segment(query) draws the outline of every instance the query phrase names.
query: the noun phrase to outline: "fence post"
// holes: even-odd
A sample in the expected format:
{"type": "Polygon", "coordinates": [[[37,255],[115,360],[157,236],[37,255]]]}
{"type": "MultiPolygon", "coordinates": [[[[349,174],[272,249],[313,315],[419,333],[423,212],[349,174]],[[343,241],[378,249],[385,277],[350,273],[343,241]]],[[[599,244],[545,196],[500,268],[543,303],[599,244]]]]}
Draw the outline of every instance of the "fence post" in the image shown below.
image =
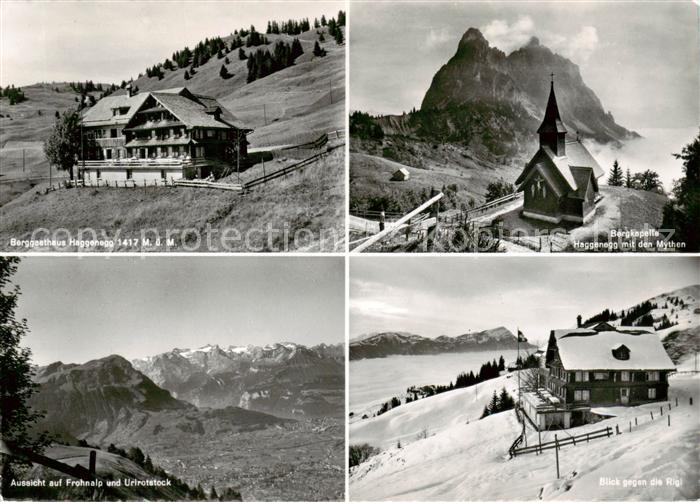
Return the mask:
{"type": "Polygon", "coordinates": [[[632,430],[632,423],[630,420],[629,425],[629,431],[631,434],[632,430]]]}
{"type": "Polygon", "coordinates": [[[678,407],[678,397],[676,397],[675,400],[676,407],[678,407]]]}
{"type": "Polygon", "coordinates": [[[671,409],[671,404],[669,401],[668,406],[670,412],[671,409]]]}
{"type": "MultiPolygon", "coordinates": [[[[433,251],[434,245],[434,240],[437,235],[438,228],[439,206],[439,200],[433,203],[430,209],[430,217],[435,219],[435,225],[432,227],[427,229],[426,250],[429,252],[433,251]]],[[[431,199],[437,196],[437,190],[433,187],[431,187],[431,192],[430,197],[431,199]]]]}
{"type": "Polygon", "coordinates": [[[660,406],[660,415],[663,416],[663,406],[660,406]]]}
{"type": "Polygon", "coordinates": [[[670,423],[671,419],[670,421],[670,415],[671,414],[667,415],[668,421],[668,426],[670,427],[671,424],[670,423]]]}
{"type": "Polygon", "coordinates": [[[609,426],[606,426],[606,434],[608,438],[611,436],[611,431],[609,426]]]}
{"type": "Polygon", "coordinates": [[[617,423],[616,426],[616,435],[619,435],[620,433],[619,429],[619,425],[617,423]]]}
{"type": "Polygon", "coordinates": [[[559,459],[558,450],[559,448],[557,435],[555,433],[555,456],[556,462],[557,478],[558,480],[560,476],[559,465],[559,459]]]}
{"type": "Polygon", "coordinates": [[[650,411],[651,418],[652,422],[654,420],[653,411],[650,411]]]}
{"type": "Polygon", "coordinates": [[[542,452],[541,433],[538,427],[538,437],[539,451],[540,455],[542,452]]]}
{"type": "Polygon", "coordinates": [[[691,396],[689,399],[689,404],[692,405],[693,405],[693,399],[691,396]]]}
{"type": "Polygon", "coordinates": [[[92,450],[89,453],[89,471],[92,476],[94,476],[96,472],[96,451],[92,450]]]}
{"type": "Polygon", "coordinates": [[[637,426],[638,425],[637,418],[636,416],[635,418],[635,426],[637,426]]]}

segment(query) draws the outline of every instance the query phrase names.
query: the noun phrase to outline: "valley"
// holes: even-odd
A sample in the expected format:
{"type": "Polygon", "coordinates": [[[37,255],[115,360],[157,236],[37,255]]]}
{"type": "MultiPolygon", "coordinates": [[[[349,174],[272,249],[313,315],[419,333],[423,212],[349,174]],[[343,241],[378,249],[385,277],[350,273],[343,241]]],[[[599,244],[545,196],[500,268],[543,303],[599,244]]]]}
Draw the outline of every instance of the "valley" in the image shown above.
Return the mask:
{"type": "MultiPolygon", "coordinates": [[[[75,444],[79,440],[106,449],[110,444],[126,450],[137,445],[157,465],[192,486],[214,487],[220,492],[228,488],[235,489],[247,499],[295,499],[314,500],[343,498],[344,384],[341,346],[320,345],[311,350],[295,344],[278,344],[269,348],[249,347],[227,353],[243,355],[245,362],[237,374],[228,375],[225,386],[241,393],[235,383],[242,380],[246,393],[257,393],[259,398],[238,403],[249,409],[233,405],[219,394],[207,392],[206,385],[199,389],[199,400],[187,394],[198,406],[174,397],[126,360],[117,355],[81,364],[56,363],[38,369],[35,380],[41,386],[31,401],[32,408],[46,412],[34,430],[51,432],[63,444],[75,444]],[[312,359],[295,371],[296,351],[312,359]],[[259,363],[263,368],[256,383],[245,376],[259,374],[254,365],[259,363]],[[292,403],[285,407],[285,397],[294,396],[292,403]],[[322,360],[329,360],[324,370],[322,360]]],[[[210,376],[221,385],[222,374],[211,370],[233,363],[223,350],[207,345],[203,349],[165,354],[160,359],[181,357],[185,370],[195,368],[190,383],[210,376]]],[[[163,376],[163,366],[154,372],[156,358],[149,359],[151,373],[163,376]]],[[[138,361],[142,369],[148,369],[145,361],[138,361]]]]}

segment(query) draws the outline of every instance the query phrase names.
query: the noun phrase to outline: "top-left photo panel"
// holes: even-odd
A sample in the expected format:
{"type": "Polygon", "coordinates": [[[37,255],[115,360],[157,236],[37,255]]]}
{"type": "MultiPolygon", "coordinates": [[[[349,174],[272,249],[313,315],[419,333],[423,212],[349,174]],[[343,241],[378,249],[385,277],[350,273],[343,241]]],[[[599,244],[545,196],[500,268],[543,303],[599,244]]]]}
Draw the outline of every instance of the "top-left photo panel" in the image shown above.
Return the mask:
{"type": "Polygon", "coordinates": [[[346,23],[345,2],[285,2],[51,1],[1,1],[0,10],[0,252],[211,252],[215,253],[264,252],[343,252],[345,248],[345,131],[346,23]]]}

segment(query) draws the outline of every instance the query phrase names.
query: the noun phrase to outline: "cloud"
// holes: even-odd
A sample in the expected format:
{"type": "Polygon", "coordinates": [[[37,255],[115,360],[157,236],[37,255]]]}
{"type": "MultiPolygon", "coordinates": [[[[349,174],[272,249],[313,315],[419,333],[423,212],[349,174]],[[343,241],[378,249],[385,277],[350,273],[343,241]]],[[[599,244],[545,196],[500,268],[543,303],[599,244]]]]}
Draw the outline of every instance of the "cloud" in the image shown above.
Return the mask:
{"type": "Polygon", "coordinates": [[[514,23],[510,24],[504,20],[497,19],[482,27],[481,30],[487,40],[493,45],[507,53],[509,53],[521,47],[527,43],[534,34],[534,22],[530,16],[520,16],[514,23]]]}
{"type": "Polygon", "coordinates": [[[431,49],[444,44],[451,41],[452,39],[450,32],[448,28],[442,28],[437,30],[431,27],[426,37],[425,44],[427,48],[431,49]]]}
{"type": "Polygon", "coordinates": [[[567,58],[579,63],[587,61],[592,54],[599,46],[599,40],[596,27],[590,26],[585,26],[580,29],[578,33],[569,38],[561,35],[549,32],[544,32],[541,36],[542,43],[549,48],[567,58]]]}
{"type": "Polygon", "coordinates": [[[593,52],[597,49],[599,42],[597,31],[595,27],[591,26],[583,26],[578,34],[574,36],[569,45],[572,58],[579,58],[584,61],[588,59],[593,52]]]}
{"type": "Polygon", "coordinates": [[[562,55],[577,62],[585,62],[599,46],[599,40],[597,30],[594,26],[583,26],[573,37],[543,30],[537,31],[534,22],[530,16],[519,16],[516,21],[510,24],[505,20],[495,19],[480,29],[491,45],[497,47],[508,54],[527,44],[533,36],[537,36],[545,46],[562,55]]]}

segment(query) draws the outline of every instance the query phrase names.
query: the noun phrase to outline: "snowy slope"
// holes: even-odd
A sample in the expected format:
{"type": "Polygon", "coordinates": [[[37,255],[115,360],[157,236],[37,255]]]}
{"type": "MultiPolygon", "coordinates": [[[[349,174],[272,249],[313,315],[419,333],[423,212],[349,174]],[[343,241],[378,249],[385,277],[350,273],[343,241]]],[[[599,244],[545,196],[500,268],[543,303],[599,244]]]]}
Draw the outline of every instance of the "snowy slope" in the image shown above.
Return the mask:
{"type": "MultiPolygon", "coordinates": [[[[560,452],[561,478],[557,481],[553,450],[540,455],[523,455],[510,460],[507,451],[520,427],[512,411],[466,423],[479,406],[466,404],[464,392],[451,392],[441,395],[447,402],[438,403],[430,397],[421,403],[423,413],[407,414],[411,405],[398,408],[375,420],[386,420],[384,434],[397,438],[410,432],[398,413],[418,427],[444,422],[442,427],[434,427],[435,434],[398,447],[384,444],[385,450],[350,471],[350,499],[355,500],[475,500],[581,499],[586,500],[691,500],[700,497],[698,482],[699,465],[697,447],[700,429],[700,376],[677,375],[671,379],[670,398],[679,397],[680,406],[671,410],[671,428],[666,423],[667,407],[663,419],[658,416],[659,404],[615,408],[616,417],[582,427],[557,432],[558,436],[578,434],[620,424],[622,434],[580,445],[563,447],[560,452]],[[662,487],[622,486],[624,480],[644,480],[649,484],[653,478],[661,478],[662,487]],[[600,486],[601,478],[619,479],[621,486],[600,486]],[[639,425],[629,432],[629,422],[638,417],[639,425]],[[689,395],[694,395],[695,406],[688,405],[689,395]],[[666,486],[666,477],[679,483],[666,486]],[[650,421],[649,411],[654,411],[656,420],[650,421]]],[[[350,427],[351,444],[372,439],[372,427],[366,424],[362,429],[350,427]]],[[[528,445],[536,441],[537,432],[529,431],[528,445]]],[[[542,441],[553,439],[553,432],[543,435],[542,441]]],[[[415,437],[419,430],[410,431],[415,437]]]]}
{"type": "Polygon", "coordinates": [[[517,393],[517,378],[515,374],[508,374],[470,387],[447,392],[402,405],[376,417],[353,421],[350,425],[350,444],[366,443],[384,449],[396,445],[398,441],[405,444],[415,441],[425,431],[431,435],[457,425],[475,421],[479,419],[490,400],[494,391],[499,393],[504,386],[512,394],[517,393]]]}
{"type": "MultiPolygon", "coordinates": [[[[700,308],[700,285],[695,285],[664,293],[647,300],[659,307],[650,311],[650,313],[653,317],[655,327],[659,327],[662,319],[665,314],[671,322],[677,323],[677,325],[661,330],[655,332],[663,339],[671,332],[700,326],[700,313],[695,311],[700,308]],[[685,304],[682,306],[673,304],[671,300],[682,300],[685,304]]],[[[618,319],[608,323],[614,326],[619,326],[622,320],[618,319]]]]}

